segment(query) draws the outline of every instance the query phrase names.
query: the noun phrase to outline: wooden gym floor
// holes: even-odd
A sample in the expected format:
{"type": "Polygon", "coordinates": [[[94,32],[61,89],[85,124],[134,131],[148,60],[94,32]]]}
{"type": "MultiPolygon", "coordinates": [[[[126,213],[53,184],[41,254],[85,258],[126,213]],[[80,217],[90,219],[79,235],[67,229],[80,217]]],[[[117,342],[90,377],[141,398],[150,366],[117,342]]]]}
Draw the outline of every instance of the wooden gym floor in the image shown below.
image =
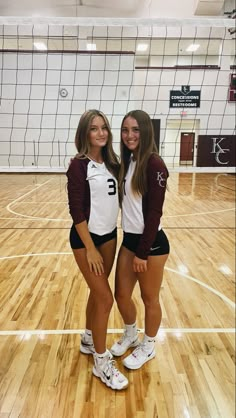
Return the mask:
{"type": "MultiPolygon", "coordinates": [[[[68,241],[68,237],[71,221],[68,212],[65,175],[33,174],[0,174],[0,407],[0,418],[134,418],[231,418],[235,417],[234,318],[235,212],[235,176],[222,174],[183,174],[171,173],[162,224],[170,240],[171,253],[166,266],[161,296],[163,318],[156,344],[158,356],[136,372],[125,370],[119,358],[117,364],[130,380],[129,389],[120,392],[112,391],[92,375],[93,358],[79,353],[80,337],[85,324],[85,309],[88,292],[86,285],[76,266],[68,241]]],[[[115,304],[109,320],[108,347],[121,335],[123,325],[115,304]]],[[[141,333],[143,326],[143,309],[137,287],[135,291],[135,300],[138,307],[138,324],[141,333]]],[[[114,285],[114,269],[110,278],[112,289],[114,285]]],[[[121,239],[121,232],[119,228],[119,244],[121,239]]]]}

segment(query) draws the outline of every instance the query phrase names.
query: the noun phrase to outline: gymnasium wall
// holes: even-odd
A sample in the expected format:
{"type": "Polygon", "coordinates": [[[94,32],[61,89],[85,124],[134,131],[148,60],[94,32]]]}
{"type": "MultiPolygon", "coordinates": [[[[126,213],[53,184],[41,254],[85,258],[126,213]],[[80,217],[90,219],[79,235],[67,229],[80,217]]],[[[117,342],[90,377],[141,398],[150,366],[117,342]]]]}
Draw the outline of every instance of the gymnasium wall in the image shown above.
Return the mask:
{"type": "MultiPolygon", "coordinates": [[[[116,51],[111,50],[112,44],[104,51],[89,52],[85,51],[25,51],[10,49],[0,52],[1,101],[0,112],[0,170],[41,170],[64,171],[71,157],[75,154],[74,137],[80,115],[87,109],[100,108],[109,118],[114,136],[114,149],[119,154],[120,123],[125,113],[133,108],[146,110],[153,119],[160,119],[160,152],[170,169],[179,168],[180,135],[182,131],[194,132],[196,152],[198,145],[198,135],[205,136],[230,135],[235,142],[235,103],[228,103],[229,76],[233,72],[232,41],[225,28],[218,28],[211,32],[211,37],[217,44],[211,55],[181,55],[171,49],[174,45],[159,51],[156,44],[145,56],[135,56],[134,40],[125,49],[120,38],[116,51]],[[200,108],[170,108],[170,90],[179,90],[186,85],[191,89],[200,91],[201,97],[200,108]],[[176,68],[176,66],[185,64],[186,68],[176,68]],[[220,44],[220,52],[215,53],[220,44]]],[[[179,29],[171,31],[168,41],[179,34],[179,29]]],[[[184,42],[189,42],[186,32],[184,42]]],[[[205,27],[201,37],[207,33],[205,27]]],[[[178,37],[179,44],[184,40],[178,37]]],[[[196,165],[196,156],[193,165],[196,165]]],[[[167,37],[162,44],[167,42],[167,37]]]]}

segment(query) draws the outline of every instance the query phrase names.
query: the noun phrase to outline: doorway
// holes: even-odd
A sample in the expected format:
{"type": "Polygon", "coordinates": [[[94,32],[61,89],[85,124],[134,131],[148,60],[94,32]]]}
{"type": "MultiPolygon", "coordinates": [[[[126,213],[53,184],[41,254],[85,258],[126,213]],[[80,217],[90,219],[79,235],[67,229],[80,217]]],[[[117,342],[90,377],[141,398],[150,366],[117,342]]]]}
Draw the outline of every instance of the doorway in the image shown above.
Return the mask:
{"type": "Polygon", "coordinates": [[[154,135],[154,139],[159,153],[160,132],[160,119],[152,119],[151,118],[153,127],[154,135]]]}
{"type": "Polygon", "coordinates": [[[193,165],[194,151],[194,145],[195,133],[191,132],[181,132],[180,147],[180,162],[179,160],[180,165],[193,165]]]}

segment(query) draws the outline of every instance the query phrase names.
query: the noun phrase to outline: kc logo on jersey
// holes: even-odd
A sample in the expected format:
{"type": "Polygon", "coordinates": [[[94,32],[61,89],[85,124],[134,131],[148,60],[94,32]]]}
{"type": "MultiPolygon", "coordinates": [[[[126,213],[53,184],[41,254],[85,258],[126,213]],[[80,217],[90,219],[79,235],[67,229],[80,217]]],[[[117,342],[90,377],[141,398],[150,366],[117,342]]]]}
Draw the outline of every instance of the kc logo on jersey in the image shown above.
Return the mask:
{"type": "Polygon", "coordinates": [[[163,179],[164,173],[162,172],[157,172],[157,180],[160,187],[165,187],[166,180],[165,177],[163,179]]]}

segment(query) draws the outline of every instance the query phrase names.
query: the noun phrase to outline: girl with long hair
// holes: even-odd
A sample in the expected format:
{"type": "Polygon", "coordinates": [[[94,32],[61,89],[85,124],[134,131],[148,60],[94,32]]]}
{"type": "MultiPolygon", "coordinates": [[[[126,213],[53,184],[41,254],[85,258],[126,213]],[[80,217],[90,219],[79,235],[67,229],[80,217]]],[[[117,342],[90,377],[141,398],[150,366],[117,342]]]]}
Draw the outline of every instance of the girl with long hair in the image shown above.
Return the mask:
{"type": "Polygon", "coordinates": [[[121,356],[131,347],[136,347],[133,352],[123,360],[123,364],[130,369],[137,369],[150,360],[155,357],[155,338],[161,322],[162,313],[159,298],[160,289],[163,277],[164,268],[169,252],[169,243],[160,223],[163,207],[168,175],[168,171],[163,161],[158,154],[154,139],[152,123],[148,114],[141,110],[135,110],[128,113],[123,119],[121,127],[121,164],[119,180],[120,196],[122,208],[122,226],[124,235],[117,262],[115,284],[115,296],[125,327],[124,333],[120,340],[112,345],[110,352],[115,356],[121,356]],[[143,341],[139,341],[136,323],[136,308],[132,298],[132,293],[137,282],[139,283],[141,295],[145,310],[145,331],[143,341]]]}
{"type": "Polygon", "coordinates": [[[75,143],[78,153],[72,161],[67,172],[69,208],[73,221],[70,233],[70,243],[78,266],[85,279],[90,290],[86,311],[86,329],[81,339],[80,352],[87,354],[93,354],[94,358],[93,374],[101,379],[105,384],[113,389],[125,389],[128,385],[128,380],[116,367],[111,354],[106,348],[106,339],[108,319],[113,303],[113,297],[108,279],[114,260],[116,250],[117,234],[117,220],[119,207],[118,188],[118,181],[119,163],[112,147],[112,135],[109,123],[106,117],[100,110],[90,110],[81,115],[75,138],[75,143]]]}

